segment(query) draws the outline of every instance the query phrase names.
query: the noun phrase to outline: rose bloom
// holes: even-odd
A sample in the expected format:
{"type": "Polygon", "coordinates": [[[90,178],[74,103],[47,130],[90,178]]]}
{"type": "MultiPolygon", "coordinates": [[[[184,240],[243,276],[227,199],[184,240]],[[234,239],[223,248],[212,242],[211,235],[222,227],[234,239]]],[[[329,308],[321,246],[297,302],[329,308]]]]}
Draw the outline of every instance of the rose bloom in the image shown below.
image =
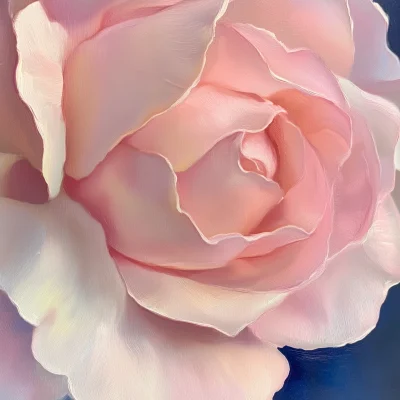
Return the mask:
{"type": "Polygon", "coordinates": [[[267,400],[282,387],[290,367],[278,348],[286,345],[304,349],[340,346],[360,340],[375,327],[387,290],[400,280],[400,218],[391,195],[395,178],[395,150],[400,124],[400,63],[387,46],[387,18],[378,5],[368,0],[124,0],[53,0],[0,2],[1,157],[0,172],[0,398],[16,400],[56,400],[69,392],[76,400],[267,400]]]}

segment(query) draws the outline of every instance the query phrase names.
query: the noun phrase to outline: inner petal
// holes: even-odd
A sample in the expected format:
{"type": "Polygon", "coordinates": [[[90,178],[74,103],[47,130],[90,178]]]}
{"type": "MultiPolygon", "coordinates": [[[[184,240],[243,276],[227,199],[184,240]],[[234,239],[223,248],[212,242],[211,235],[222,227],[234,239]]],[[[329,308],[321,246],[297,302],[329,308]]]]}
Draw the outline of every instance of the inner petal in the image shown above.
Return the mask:
{"type": "Polygon", "coordinates": [[[242,158],[241,163],[243,168],[250,171],[257,172],[263,175],[267,178],[272,179],[274,176],[277,169],[278,161],[276,149],[273,143],[265,131],[252,134],[246,134],[243,139],[241,151],[244,157],[242,158]],[[255,166],[255,170],[251,166],[255,166]],[[248,162],[251,160],[252,163],[248,162]]]}
{"type": "MultiPolygon", "coordinates": [[[[178,181],[177,185],[182,209],[190,214],[202,232],[209,237],[220,234],[233,233],[249,234],[260,222],[269,210],[275,206],[282,198],[283,192],[277,183],[256,172],[244,170],[240,162],[241,148],[246,148],[247,153],[255,146],[249,143],[244,146],[243,133],[238,133],[221,141],[197,163],[186,171],[178,174],[178,181]]],[[[253,157],[266,158],[266,145],[260,144],[259,152],[254,152],[253,157]]],[[[265,166],[265,171],[269,168],[265,166]]]]}

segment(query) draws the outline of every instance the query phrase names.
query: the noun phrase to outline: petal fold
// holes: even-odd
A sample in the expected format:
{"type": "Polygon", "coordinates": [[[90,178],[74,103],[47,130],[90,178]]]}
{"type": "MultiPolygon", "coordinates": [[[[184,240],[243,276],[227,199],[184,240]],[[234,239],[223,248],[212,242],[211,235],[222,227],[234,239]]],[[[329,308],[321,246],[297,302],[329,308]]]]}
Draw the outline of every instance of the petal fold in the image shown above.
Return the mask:
{"type": "Polygon", "coordinates": [[[79,45],[69,58],[65,67],[64,112],[68,128],[66,173],[75,178],[81,178],[88,175],[113,147],[126,136],[136,131],[152,118],[184,99],[197,82],[205,61],[205,54],[214,35],[215,24],[226,8],[227,0],[186,0],[141,20],[129,20],[106,29],[99,34],[79,45]]]}
{"type": "Polygon", "coordinates": [[[388,197],[381,206],[374,223],[365,241],[347,248],[329,262],[324,273],[307,286],[290,295],[277,307],[266,312],[252,327],[258,337],[281,346],[288,346],[310,350],[321,347],[335,347],[358,341],[367,335],[375,326],[378,320],[380,308],[390,287],[399,282],[400,276],[400,217],[392,199],[388,197]],[[291,329],[296,325],[296,330],[291,329]]]}

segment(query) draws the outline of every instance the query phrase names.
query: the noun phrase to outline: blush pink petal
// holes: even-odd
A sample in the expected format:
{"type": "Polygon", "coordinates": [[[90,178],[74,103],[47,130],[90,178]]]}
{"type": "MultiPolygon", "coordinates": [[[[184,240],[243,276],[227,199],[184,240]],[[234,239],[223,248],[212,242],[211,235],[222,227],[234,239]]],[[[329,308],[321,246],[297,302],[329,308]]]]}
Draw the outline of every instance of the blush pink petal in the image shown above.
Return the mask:
{"type": "Polygon", "coordinates": [[[36,168],[40,168],[42,159],[42,145],[40,136],[36,129],[32,116],[26,106],[19,97],[15,83],[15,70],[17,63],[16,41],[11,19],[8,12],[8,2],[3,0],[0,4],[0,83],[1,87],[0,94],[0,152],[5,153],[13,153],[28,159],[36,168]]]}
{"type": "Polygon", "coordinates": [[[121,14],[129,15],[139,10],[149,8],[164,7],[172,5],[184,0],[40,0],[50,18],[58,22],[69,30],[72,30],[79,26],[84,26],[101,27],[112,25],[119,22],[125,18],[121,14]]]}
{"type": "Polygon", "coordinates": [[[177,174],[177,188],[182,209],[191,216],[201,231],[208,237],[220,234],[237,233],[247,235],[259,224],[264,217],[283,197],[283,193],[278,183],[268,179],[258,173],[245,171],[240,165],[240,157],[243,133],[226,138],[220,142],[187,171],[177,174]]]}
{"type": "Polygon", "coordinates": [[[274,34],[268,31],[262,29],[258,29],[251,25],[247,24],[233,24],[234,29],[250,42],[254,46],[265,61],[275,78],[288,83],[293,87],[301,89],[308,93],[315,94],[331,101],[341,107],[346,109],[346,103],[336,78],[319,57],[311,51],[307,49],[292,50],[285,48],[283,44],[279,42],[274,34]],[[292,67],[296,64],[296,68],[292,67]]]}
{"type": "Polygon", "coordinates": [[[177,172],[185,170],[197,161],[220,140],[236,132],[247,131],[255,132],[266,128],[277,114],[283,110],[266,101],[209,85],[202,85],[193,89],[190,94],[184,101],[167,112],[158,116],[150,121],[141,129],[129,137],[125,142],[143,151],[158,153],[167,158],[177,172]]]}
{"type": "Polygon", "coordinates": [[[353,63],[354,51],[351,24],[346,0],[325,1],[315,0],[232,0],[224,17],[225,21],[251,24],[274,33],[280,41],[290,48],[309,48],[323,59],[327,66],[337,74],[347,76],[351,69],[353,63]]]}
{"type": "Polygon", "coordinates": [[[128,257],[148,264],[193,270],[198,269],[219,268],[238,255],[246,248],[263,235],[247,238],[238,233],[217,236],[208,239],[199,231],[191,217],[181,209],[176,188],[176,177],[168,162],[159,155],[143,153],[125,144],[118,145],[89,177],[81,181],[71,182],[67,185],[70,194],[87,208],[104,226],[110,246],[128,257]]]}
{"type": "Polygon", "coordinates": [[[299,180],[287,191],[283,199],[277,206],[261,223],[256,231],[271,231],[287,225],[293,225],[301,228],[307,232],[313,232],[321,219],[330,201],[331,192],[329,183],[322,165],[315,151],[303,136],[302,132],[285,116],[280,116],[277,120],[277,124],[270,128],[270,134],[273,140],[282,141],[281,136],[286,135],[287,138],[292,137],[293,141],[283,140],[282,146],[277,146],[280,159],[282,160],[290,154],[294,154],[298,151],[304,154],[304,163],[302,173],[299,180]],[[290,150],[291,145],[296,147],[290,150]]]}
{"type": "Polygon", "coordinates": [[[357,84],[367,84],[372,82],[400,80],[400,63],[397,56],[389,49],[387,41],[387,35],[389,22],[387,16],[379,4],[370,0],[348,0],[349,9],[353,25],[353,38],[355,46],[355,58],[350,77],[351,80],[357,84]]]}
{"type": "Polygon", "coordinates": [[[227,398],[235,400],[272,399],[273,394],[282,386],[288,372],[288,363],[275,347],[261,343],[247,332],[236,338],[227,338],[211,330],[175,323],[146,312],[127,297],[121,278],[109,253],[101,227],[76,203],[62,195],[46,205],[36,206],[1,199],[0,214],[8,235],[0,235],[1,260],[0,282],[25,319],[36,326],[33,341],[33,351],[37,360],[49,371],[67,376],[72,396],[77,399],[94,400],[125,400],[150,398],[157,400],[184,398],[203,400],[227,398]]]}
{"type": "Polygon", "coordinates": [[[350,154],[352,138],[351,118],[349,117],[348,113],[331,102],[323,98],[309,95],[297,90],[289,90],[276,93],[271,99],[275,104],[279,104],[287,111],[289,119],[300,128],[302,133],[315,150],[321,163],[326,171],[328,178],[331,183],[337,177],[338,171],[350,154]]]}
{"type": "Polygon", "coordinates": [[[203,284],[183,274],[176,274],[171,271],[162,271],[140,265],[117,254],[114,259],[127,286],[128,293],[143,307],[154,313],[174,320],[192,323],[201,326],[210,327],[232,337],[236,335],[268,309],[274,307],[284,299],[286,294],[282,292],[256,292],[241,290],[237,290],[226,287],[203,284]]]}
{"type": "Polygon", "coordinates": [[[16,17],[14,26],[17,42],[17,50],[19,58],[16,75],[16,80],[19,93],[21,97],[30,108],[34,117],[36,125],[43,142],[42,172],[48,185],[50,197],[55,197],[59,192],[63,176],[63,170],[65,158],[65,128],[61,106],[63,89],[63,78],[62,65],[67,38],[67,34],[62,27],[55,22],[50,22],[44,10],[39,2],[34,2],[22,10],[16,17]]]}
{"type": "MultiPolygon", "coordinates": [[[[225,268],[209,270],[188,272],[186,276],[202,284],[252,292],[274,292],[281,293],[302,285],[323,271],[328,256],[329,240],[329,235],[332,229],[332,210],[329,203],[325,212],[315,231],[305,240],[297,240],[275,249],[269,253],[258,256],[242,257],[231,261],[225,268]]],[[[284,232],[284,239],[291,238],[292,232],[284,232]]]]}
{"type": "Polygon", "coordinates": [[[230,25],[218,24],[216,29],[215,36],[207,54],[207,58],[204,70],[201,77],[202,82],[240,92],[256,94],[265,98],[271,94],[289,86],[274,77],[265,61],[255,47],[230,25]]]}
{"type": "MultiPolygon", "coordinates": [[[[400,63],[398,57],[388,48],[387,37],[389,21],[387,16],[378,3],[368,0],[364,1],[358,0],[349,0],[349,8],[353,22],[353,33],[356,51],[355,60],[350,78],[353,82],[366,91],[387,99],[394,103],[399,107],[400,103],[400,63]]],[[[400,145],[398,145],[396,151],[396,167],[400,170],[400,145]]]]}
{"type": "Polygon", "coordinates": [[[400,280],[399,252],[400,246],[400,221],[397,209],[390,197],[384,202],[365,242],[350,246],[330,261],[324,273],[308,286],[290,295],[274,309],[268,311],[251,327],[257,336],[266,341],[281,346],[287,345],[310,350],[315,348],[340,346],[360,340],[374,328],[378,320],[380,308],[390,287],[400,280]]]}
{"type": "Polygon", "coordinates": [[[328,212],[316,232],[307,240],[291,244],[264,257],[244,258],[232,262],[225,268],[200,272],[161,270],[144,266],[117,255],[115,259],[121,274],[127,286],[128,292],[140,305],[157,314],[175,320],[213,328],[230,336],[234,336],[255,320],[267,310],[278,306],[294,286],[303,284],[317,273],[321,273],[327,256],[329,229],[331,225],[331,216],[328,212]]]}
{"type": "Polygon", "coordinates": [[[373,138],[377,153],[378,153],[380,164],[380,195],[383,196],[390,192],[394,187],[395,175],[395,161],[394,163],[396,145],[398,144],[400,131],[400,110],[384,98],[373,95],[362,90],[347,80],[341,78],[340,83],[343,91],[352,109],[365,120],[368,129],[373,138]]]}
{"type": "Polygon", "coordinates": [[[282,45],[272,33],[246,24],[240,24],[226,25],[222,24],[217,27],[215,40],[210,47],[204,72],[201,78],[203,82],[209,83],[242,92],[253,93],[265,98],[281,90],[297,88],[306,92],[327,98],[345,109],[346,104],[335,76],[327,68],[319,57],[307,49],[289,50],[282,45]],[[293,64],[297,65],[297,68],[292,68],[293,64]]]}
{"type": "MultiPolygon", "coordinates": [[[[331,238],[330,257],[341,250],[348,244],[354,241],[361,240],[367,232],[373,220],[378,202],[382,196],[392,190],[394,165],[391,171],[387,169],[383,171],[374,141],[365,120],[355,110],[351,110],[353,137],[352,150],[350,156],[342,167],[334,188],[335,212],[334,227],[331,238]],[[384,172],[392,175],[390,181],[390,176],[383,175],[384,172]]],[[[394,150],[393,145],[392,156],[394,150]]]]}
{"type": "Polygon", "coordinates": [[[64,72],[65,85],[63,103],[66,122],[68,128],[66,173],[75,178],[81,178],[88,175],[115,145],[124,137],[140,128],[153,117],[160,114],[185,97],[196,82],[202,70],[207,49],[214,36],[214,26],[226,7],[227,0],[187,0],[159,12],[140,21],[132,20],[115,25],[79,45],[68,59],[64,72]]]}
{"type": "Polygon", "coordinates": [[[15,307],[3,292],[0,292],[0,351],[1,355],[0,360],[0,398],[6,400],[6,399],[19,400],[52,400],[61,398],[68,393],[67,383],[64,377],[53,375],[45,370],[33,357],[31,346],[33,328],[21,319],[15,307]]]}

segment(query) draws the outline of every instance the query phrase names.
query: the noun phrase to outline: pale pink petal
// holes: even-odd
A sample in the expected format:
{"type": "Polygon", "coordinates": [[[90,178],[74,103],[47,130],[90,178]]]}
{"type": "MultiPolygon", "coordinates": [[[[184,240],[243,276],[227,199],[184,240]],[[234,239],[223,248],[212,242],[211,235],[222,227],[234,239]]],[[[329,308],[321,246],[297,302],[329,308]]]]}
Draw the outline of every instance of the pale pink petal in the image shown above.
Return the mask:
{"type": "Polygon", "coordinates": [[[0,376],[0,398],[6,400],[55,400],[59,399],[68,393],[67,383],[64,377],[53,375],[45,370],[33,357],[31,347],[33,328],[20,317],[15,307],[3,292],[0,292],[0,376]]]}
{"type": "Polygon", "coordinates": [[[230,25],[218,24],[216,29],[215,36],[207,54],[207,58],[204,70],[201,77],[201,82],[203,82],[241,92],[246,93],[253,93],[265,98],[277,91],[290,87],[286,82],[283,82],[274,77],[264,59],[253,45],[230,25]]]}
{"type": "MultiPolygon", "coordinates": [[[[302,285],[323,271],[327,258],[329,246],[329,236],[332,229],[332,214],[331,205],[328,203],[326,211],[316,230],[304,240],[294,240],[293,242],[277,248],[273,252],[259,256],[253,256],[238,258],[228,263],[226,268],[189,272],[185,275],[191,279],[204,284],[251,292],[271,292],[280,293],[302,285]]],[[[291,238],[292,232],[284,231],[284,239],[291,238]]]]}
{"type": "Polygon", "coordinates": [[[248,23],[272,32],[287,46],[291,48],[309,48],[321,57],[330,69],[343,76],[347,76],[351,69],[353,62],[354,48],[352,38],[351,24],[346,0],[325,1],[314,0],[232,0],[223,20],[234,22],[248,23]]]}
{"type": "Polygon", "coordinates": [[[389,287],[400,281],[400,221],[397,208],[389,197],[383,205],[365,242],[349,247],[330,261],[324,273],[308,286],[290,295],[277,308],[267,311],[252,327],[255,333],[264,340],[282,346],[286,345],[306,349],[314,349],[320,347],[340,346],[360,340],[374,328],[378,320],[380,307],[385,299],[389,287]]]}
{"type": "Polygon", "coordinates": [[[350,153],[352,138],[352,134],[351,119],[346,112],[329,101],[320,97],[309,95],[297,90],[285,90],[277,93],[270,98],[276,104],[280,105],[287,111],[289,119],[300,128],[302,133],[307,141],[312,145],[316,152],[327,173],[328,178],[332,181],[337,177],[338,171],[350,153]]]}
{"type": "MultiPolygon", "coordinates": [[[[381,167],[381,162],[371,133],[365,119],[353,109],[349,112],[352,119],[353,138],[351,154],[342,167],[334,187],[335,213],[334,228],[331,238],[330,256],[332,256],[353,241],[361,240],[367,232],[373,220],[379,199],[386,193],[392,190],[393,184],[393,175],[382,153],[382,159],[385,170],[381,167]]],[[[385,125],[391,124],[388,120],[385,125]]],[[[392,155],[394,148],[394,142],[393,144],[392,155]]],[[[373,117],[371,109],[371,119],[373,117]]]]}
{"type": "Polygon", "coordinates": [[[228,338],[210,330],[177,323],[153,315],[142,309],[127,297],[119,274],[109,254],[101,227],[76,203],[62,195],[46,205],[34,206],[2,199],[0,209],[3,229],[7,229],[7,235],[0,235],[1,262],[0,283],[17,306],[22,316],[36,327],[33,342],[34,357],[49,371],[67,376],[72,396],[77,399],[94,400],[169,399],[185,398],[202,400],[226,398],[235,400],[272,399],[273,394],[281,387],[288,371],[287,361],[273,346],[262,344],[246,332],[235,338],[228,338]]]}
{"type": "Polygon", "coordinates": [[[175,171],[182,171],[188,168],[199,159],[220,140],[234,133],[242,131],[250,131],[254,132],[264,129],[282,109],[267,101],[240,94],[236,92],[207,85],[202,85],[192,90],[190,94],[183,102],[167,112],[153,119],[137,132],[129,137],[125,142],[143,151],[159,153],[168,159],[175,171]]]}
{"type": "Polygon", "coordinates": [[[356,51],[354,64],[350,79],[360,87],[369,92],[385,98],[400,106],[400,63],[398,58],[388,47],[387,37],[389,21],[388,17],[378,3],[370,0],[348,0],[351,17],[353,21],[353,33],[356,51]]]}
{"type": "Polygon", "coordinates": [[[174,320],[187,322],[202,326],[211,327],[229,336],[234,336],[255,320],[268,309],[274,307],[285,298],[286,294],[281,292],[256,292],[233,289],[226,287],[204,284],[182,274],[175,274],[170,271],[162,271],[140,265],[117,254],[115,260],[126,284],[129,294],[141,305],[154,313],[174,320]]]}
{"type": "Polygon", "coordinates": [[[49,188],[50,197],[55,197],[59,192],[63,176],[63,169],[65,158],[65,126],[61,107],[63,88],[63,76],[62,66],[67,35],[63,28],[55,22],[50,22],[44,10],[38,1],[29,5],[18,14],[14,22],[19,60],[16,75],[17,84],[20,96],[30,108],[34,117],[36,125],[43,141],[43,149],[42,171],[49,188]]]}
{"type": "Polygon", "coordinates": [[[284,160],[289,154],[293,154],[297,151],[303,155],[304,159],[304,164],[302,169],[300,178],[286,193],[283,199],[258,227],[256,232],[265,231],[271,231],[287,225],[293,225],[299,227],[308,232],[313,232],[321,219],[330,201],[331,193],[331,189],[324,170],[316,152],[306,140],[301,136],[303,135],[299,128],[289,121],[287,117],[282,115],[277,118],[275,123],[269,128],[269,133],[273,140],[281,141],[281,145],[277,147],[280,160],[284,160]],[[289,141],[290,136],[295,140],[289,141]],[[282,141],[282,135],[286,137],[282,141]]]}
{"type": "Polygon", "coordinates": [[[353,24],[353,38],[355,46],[355,58],[350,77],[352,81],[358,84],[383,81],[390,81],[400,79],[400,64],[398,58],[388,47],[387,38],[388,26],[389,22],[387,16],[384,12],[379,4],[370,0],[348,0],[350,14],[353,24]]]}
{"type": "Polygon", "coordinates": [[[400,112],[398,108],[383,98],[373,95],[362,90],[347,80],[341,79],[340,82],[342,89],[352,109],[356,111],[360,116],[364,118],[368,128],[373,137],[374,142],[378,153],[381,169],[380,179],[381,181],[381,196],[386,194],[392,190],[394,186],[395,176],[395,167],[394,163],[395,153],[395,148],[399,138],[400,128],[400,112]]]}
{"type": "MultiPolygon", "coordinates": [[[[69,30],[76,28],[78,26],[85,26],[100,27],[109,26],[124,20],[123,13],[130,19],[132,13],[144,8],[166,7],[177,3],[183,0],[40,0],[47,12],[50,18],[57,21],[69,30]]],[[[21,1],[31,1],[29,0],[18,0],[21,1]]]]}
{"type": "Polygon", "coordinates": [[[95,336],[101,334],[101,326],[114,325],[122,310],[125,296],[125,290],[114,264],[109,254],[101,226],[79,206],[61,193],[55,200],[43,205],[33,205],[6,199],[0,199],[1,234],[0,239],[0,285],[17,306],[21,316],[32,325],[36,326],[33,342],[33,351],[36,359],[47,369],[53,373],[69,376],[71,371],[80,367],[82,354],[90,353],[93,348],[95,336]]]}
{"type": "Polygon", "coordinates": [[[228,235],[208,240],[197,228],[188,215],[181,210],[176,189],[176,177],[167,161],[158,155],[143,153],[125,144],[121,144],[114,149],[89,177],[77,182],[70,182],[67,186],[71,195],[85,205],[89,210],[104,226],[109,244],[119,252],[136,260],[150,264],[188,269],[224,267],[225,263],[239,254],[248,246],[248,240],[239,234],[228,235]]]}
{"type": "Polygon", "coordinates": [[[272,141],[264,130],[259,132],[244,135],[242,142],[241,151],[243,156],[241,159],[241,164],[243,168],[247,170],[247,166],[252,166],[249,171],[257,172],[269,179],[273,178],[277,171],[278,167],[278,158],[277,151],[272,141]]]}
{"type": "Polygon", "coordinates": [[[333,102],[343,108],[346,108],[346,103],[337,80],[333,74],[326,66],[321,59],[312,52],[306,49],[292,50],[287,49],[278,41],[273,33],[262,29],[258,29],[251,25],[247,24],[233,24],[234,29],[249,41],[257,50],[264,59],[273,75],[279,80],[289,83],[293,87],[298,88],[308,93],[316,94],[333,102]],[[294,64],[297,68],[292,68],[294,64]]]}
{"type": "Polygon", "coordinates": [[[306,49],[290,50],[284,47],[271,32],[256,28],[252,25],[240,24],[226,25],[222,24],[217,27],[215,40],[210,47],[205,68],[201,78],[202,82],[213,84],[242,92],[253,93],[265,98],[281,90],[296,88],[305,92],[318,95],[326,98],[345,108],[346,104],[337,81],[335,77],[318,56],[306,49]]]}
{"type": "Polygon", "coordinates": [[[191,0],[182,2],[148,17],[139,22],[133,19],[109,28],[78,46],[69,58],[64,72],[65,82],[63,105],[68,128],[66,172],[77,179],[88,175],[113,147],[124,137],[140,128],[153,117],[165,111],[177,102],[182,101],[196,81],[202,70],[206,51],[214,35],[214,26],[226,7],[227,0],[191,0]]]}
{"type": "Polygon", "coordinates": [[[15,83],[15,71],[17,63],[16,41],[7,7],[9,2],[1,0],[0,5],[0,83],[1,87],[0,94],[0,152],[17,154],[29,160],[36,168],[40,168],[42,160],[42,145],[40,136],[36,129],[32,116],[27,107],[19,97],[15,83]]]}
{"type": "MultiPolygon", "coordinates": [[[[84,353],[79,367],[74,370],[70,378],[72,394],[78,399],[93,400],[105,400],[114,399],[123,400],[142,399],[167,400],[186,399],[201,400],[218,399],[241,400],[272,400],[274,393],[281,388],[288,373],[288,363],[281,353],[274,347],[268,344],[262,344],[246,332],[235,338],[229,338],[208,329],[166,320],[145,311],[131,300],[127,302],[125,312],[118,325],[104,326],[97,336],[92,338],[93,350],[90,354],[84,353]]],[[[68,355],[69,349],[64,348],[63,353],[68,355]]]]}
{"type": "Polygon", "coordinates": [[[244,134],[237,134],[229,137],[220,142],[194,165],[186,171],[177,174],[177,188],[182,209],[189,213],[201,231],[208,237],[219,234],[236,233],[247,235],[258,225],[265,216],[283,198],[283,192],[277,183],[255,172],[247,172],[240,166],[241,146],[244,134]]]}

